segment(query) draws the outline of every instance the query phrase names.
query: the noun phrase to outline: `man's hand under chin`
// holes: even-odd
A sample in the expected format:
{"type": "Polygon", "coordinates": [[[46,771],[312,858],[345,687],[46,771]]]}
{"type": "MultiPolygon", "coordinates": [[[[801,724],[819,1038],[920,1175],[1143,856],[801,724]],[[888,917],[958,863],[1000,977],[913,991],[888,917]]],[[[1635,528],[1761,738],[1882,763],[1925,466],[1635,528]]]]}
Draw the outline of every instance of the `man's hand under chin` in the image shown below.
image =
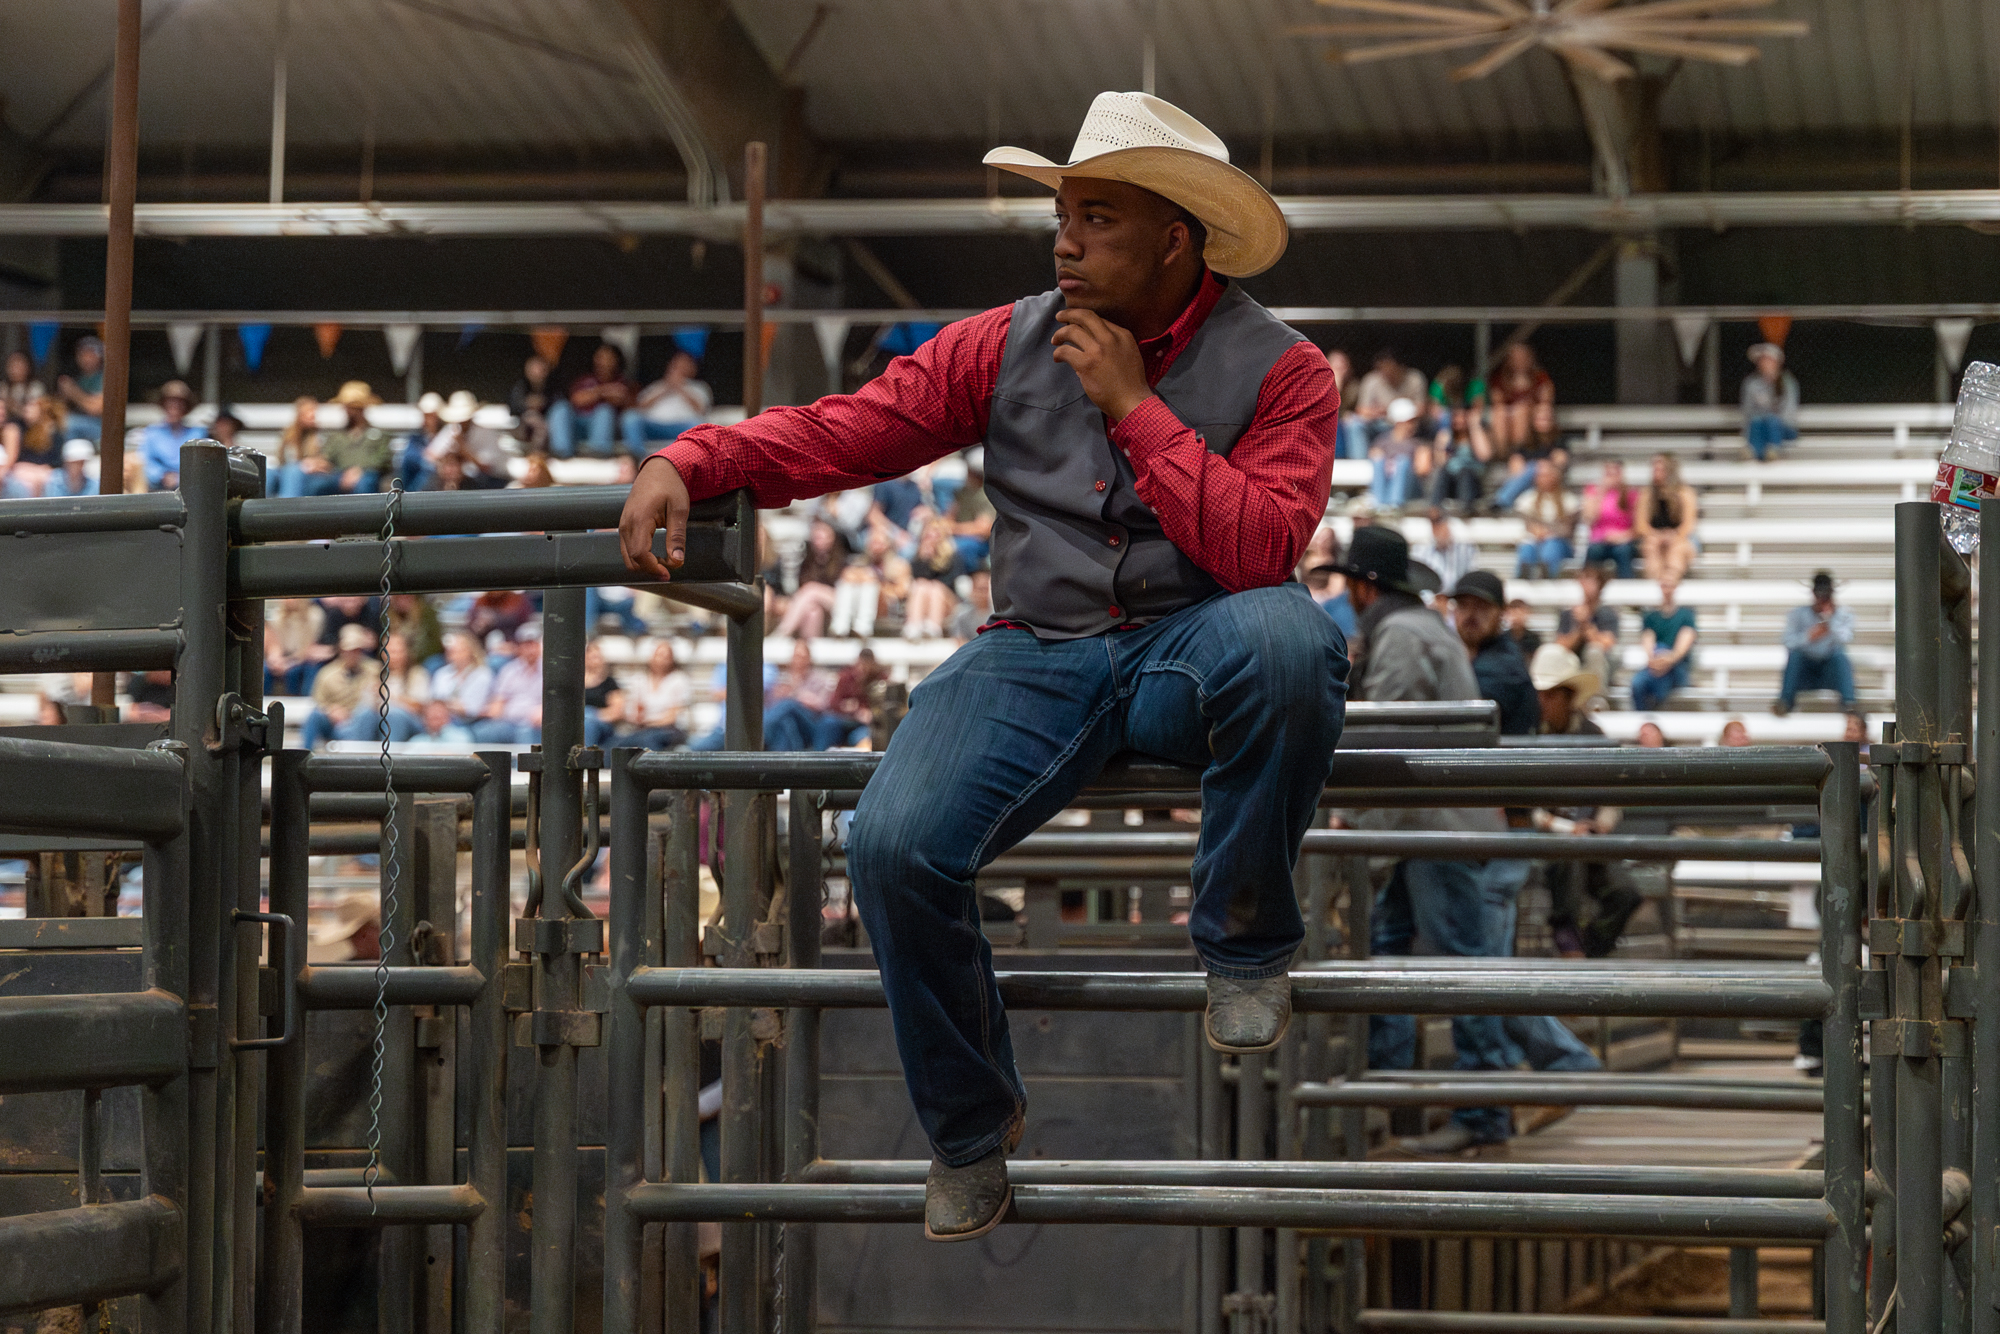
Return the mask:
{"type": "Polygon", "coordinates": [[[1065,309],[1055,315],[1062,327],[1053,335],[1054,359],[1072,367],[1088,396],[1114,426],[1152,395],[1137,340],[1128,330],[1108,321],[1095,312],[1083,309],[1065,309]]]}
{"type": "Polygon", "coordinates": [[[621,513],[619,528],[622,554],[628,570],[651,577],[654,582],[669,582],[672,569],[684,564],[690,501],[687,489],[674,464],[657,454],[643,462],[621,513]],[[663,527],[666,531],[666,562],[653,552],[653,534],[663,527]]]}

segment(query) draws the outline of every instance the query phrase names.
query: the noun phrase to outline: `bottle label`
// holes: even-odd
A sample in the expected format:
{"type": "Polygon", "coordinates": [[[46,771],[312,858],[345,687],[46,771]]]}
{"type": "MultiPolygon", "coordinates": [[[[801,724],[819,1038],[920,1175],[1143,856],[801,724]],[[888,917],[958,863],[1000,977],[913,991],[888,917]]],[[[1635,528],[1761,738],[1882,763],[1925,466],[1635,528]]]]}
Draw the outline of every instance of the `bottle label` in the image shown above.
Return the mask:
{"type": "Polygon", "coordinates": [[[1977,511],[1982,501],[2000,499],[2000,478],[1995,475],[1956,465],[1941,463],[1932,486],[1931,499],[1934,503],[1949,504],[1977,511]]]}

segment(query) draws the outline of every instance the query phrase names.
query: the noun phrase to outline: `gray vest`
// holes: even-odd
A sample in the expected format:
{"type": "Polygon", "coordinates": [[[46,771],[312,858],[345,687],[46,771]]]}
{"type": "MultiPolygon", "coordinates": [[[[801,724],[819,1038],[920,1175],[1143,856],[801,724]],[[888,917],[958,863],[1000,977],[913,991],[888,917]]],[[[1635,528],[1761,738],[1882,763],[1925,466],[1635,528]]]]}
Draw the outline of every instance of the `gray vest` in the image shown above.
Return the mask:
{"type": "MultiPolygon", "coordinates": [[[[1151,622],[1222,590],[1167,538],[1155,513],[1138,497],[1132,464],[1108,437],[1105,420],[1069,367],[1053,360],[1051,341],[1064,300],[1059,290],[1015,302],[985,439],[986,490],[996,512],[991,537],[994,615],[1028,625],[1043,639],[1073,639],[1102,633],[1121,624],[1151,622]]],[[[1233,283],[1154,389],[1179,420],[1199,433],[1210,453],[1227,457],[1253,418],[1265,376],[1282,355],[1305,336],[1282,323],[1233,283]]]]}

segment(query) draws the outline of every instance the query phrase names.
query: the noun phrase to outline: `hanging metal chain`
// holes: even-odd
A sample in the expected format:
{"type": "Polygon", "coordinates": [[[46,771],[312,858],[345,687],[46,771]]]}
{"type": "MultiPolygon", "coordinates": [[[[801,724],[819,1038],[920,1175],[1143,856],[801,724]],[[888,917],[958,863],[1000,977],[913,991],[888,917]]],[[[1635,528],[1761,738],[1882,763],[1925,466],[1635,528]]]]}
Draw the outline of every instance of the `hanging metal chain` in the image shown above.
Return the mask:
{"type": "Polygon", "coordinates": [[[368,1148],[369,1158],[363,1175],[371,1216],[378,1213],[374,1190],[381,1173],[381,1119],[388,1011],[386,998],[400,878],[400,846],[389,723],[391,702],[387,645],[391,630],[390,609],[395,529],[403,492],[399,481],[392,481],[380,532],[382,559],[378,598],[377,691],[378,734],[385,801],[383,875],[371,1051],[368,1148]]]}

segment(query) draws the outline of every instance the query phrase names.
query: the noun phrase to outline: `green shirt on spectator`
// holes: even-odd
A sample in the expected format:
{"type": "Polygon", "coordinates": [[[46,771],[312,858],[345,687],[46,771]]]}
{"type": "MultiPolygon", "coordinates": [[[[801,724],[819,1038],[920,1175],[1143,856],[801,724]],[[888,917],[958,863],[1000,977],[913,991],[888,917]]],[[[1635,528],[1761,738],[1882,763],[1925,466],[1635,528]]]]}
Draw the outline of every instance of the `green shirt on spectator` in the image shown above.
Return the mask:
{"type": "Polygon", "coordinates": [[[354,468],[381,473],[389,469],[392,458],[392,447],[388,436],[382,430],[370,426],[357,430],[342,430],[324,435],[321,452],[322,456],[334,471],[339,472],[354,468]]]}

